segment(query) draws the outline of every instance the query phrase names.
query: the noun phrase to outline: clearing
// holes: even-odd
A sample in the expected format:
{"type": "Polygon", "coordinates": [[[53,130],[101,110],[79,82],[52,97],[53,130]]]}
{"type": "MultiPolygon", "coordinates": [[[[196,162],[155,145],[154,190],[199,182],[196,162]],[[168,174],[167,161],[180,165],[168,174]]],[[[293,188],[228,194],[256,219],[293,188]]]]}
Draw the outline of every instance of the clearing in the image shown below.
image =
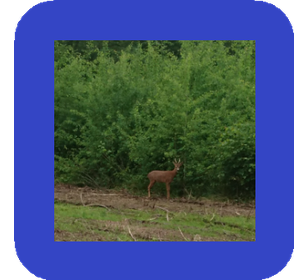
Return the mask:
{"type": "Polygon", "coordinates": [[[177,198],[170,201],[164,198],[150,198],[131,195],[125,192],[93,189],[86,187],[80,188],[73,186],[60,184],[55,186],[55,225],[54,229],[55,241],[255,241],[255,203],[240,204],[206,199],[195,199],[177,198]]]}

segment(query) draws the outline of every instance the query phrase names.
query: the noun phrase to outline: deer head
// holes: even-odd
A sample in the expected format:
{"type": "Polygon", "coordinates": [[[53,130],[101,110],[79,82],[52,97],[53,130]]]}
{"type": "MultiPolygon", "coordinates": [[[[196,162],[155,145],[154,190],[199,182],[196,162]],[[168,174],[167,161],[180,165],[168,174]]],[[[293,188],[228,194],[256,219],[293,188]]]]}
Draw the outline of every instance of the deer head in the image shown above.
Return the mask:
{"type": "Polygon", "coordinates": [[[173,162],[174,165],[176,170],[178,171],[180,166],[184,163],[182,163],[180,162],[180,158],[178,162],[177,162],[175,158],[173,162]]]}

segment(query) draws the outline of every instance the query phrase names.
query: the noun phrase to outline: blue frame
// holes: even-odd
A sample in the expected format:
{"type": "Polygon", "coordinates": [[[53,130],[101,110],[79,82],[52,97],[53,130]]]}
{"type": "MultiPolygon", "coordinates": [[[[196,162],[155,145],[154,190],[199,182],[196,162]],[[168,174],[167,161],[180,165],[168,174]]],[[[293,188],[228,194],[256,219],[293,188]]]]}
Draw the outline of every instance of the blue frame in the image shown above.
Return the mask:
{"type": "Polygon", "coordinates": [[[232,279],[263,279],[274,275],[284,268],[291,257],[294,246],[294,37],[292,27],[286,16],[274,6],[263,2],[222,0],[218,1],[139,1],[57,0],[36,5],[24,15],[17,27],[15,45],[15,236],[17,254],[24,266],[37,276],[46,279],[122,279],[128,277],[132,279],[232,279]],[[54,40],[76,40],[80,39],[90,40],[134,39],[141,40],[153,39],[162,40],[178,39],[197,40],[256,40],[256,242],[54,242],[54,235],[54,40]]]}

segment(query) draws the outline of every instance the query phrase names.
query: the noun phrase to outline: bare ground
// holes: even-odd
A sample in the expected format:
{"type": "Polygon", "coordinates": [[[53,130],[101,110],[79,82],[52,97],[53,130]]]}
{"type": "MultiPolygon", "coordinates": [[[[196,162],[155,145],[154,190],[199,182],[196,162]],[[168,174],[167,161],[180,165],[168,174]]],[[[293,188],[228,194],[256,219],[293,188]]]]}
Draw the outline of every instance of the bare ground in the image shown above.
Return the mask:
{"type": "MultiPolygon", "coordinates": [[[[116,210],[120,211],[126,209],[143,210],[160,209],[169,213],[193,213],[206,215],[229,216],[243,216],[249,218],[255,216],[255,207],[254,203],[246,204],[238,204],[230,202],[225,202],[215,201],[203,198],[201,199],[193,199],[181,198],[173,199],[169,201],[164,198],[151,198],[136,196],[129,194],[124,191],[116,191],[92,189],[88,187],[79,188],[74,186],[60,184],[55,186],[54,198],[58,201],[78,205],[102,207],[111,210],[116,210]]],[[[225,231],[224,237],[220,236],[219,238],[194,235],[184,235],[181,229],[177,230],[146,227],[146,223],[154,224],[156,220],[139,222],[126,220],[124,222],[108,221],[92,221],[93,225],[88,224],[89,229],[86,238],[83,233],[64,231],[56,228],[54,233],[56,241],[76,241],[80,240],[91,241],[115,241],[120,239],[111,240],[103,235],[93,231],[94,228],[99,231],[107,233],[116,231],[125,231],[130,233],[132,239],[153,240],[153,235],[159,241],[185,240],[200,241],[208,241],[239,240],[241,238],[235,234],[225,231]]]]}

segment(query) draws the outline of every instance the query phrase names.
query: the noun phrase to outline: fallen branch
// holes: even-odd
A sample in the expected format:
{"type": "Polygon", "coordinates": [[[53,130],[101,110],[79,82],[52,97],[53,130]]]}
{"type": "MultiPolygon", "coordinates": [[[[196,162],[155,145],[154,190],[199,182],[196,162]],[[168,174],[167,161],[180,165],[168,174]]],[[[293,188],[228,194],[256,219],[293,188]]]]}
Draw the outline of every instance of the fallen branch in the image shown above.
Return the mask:
{"type": "Polygon", "coordinates": [[[88,205],[83,205],[86,206],[90,207],[93,206],[102,207],[107,209],[109,212],[110,210],[107,206],[100,204],[86,204],[88,205]]]}
{"type": "Polygon", "coordinates": [[[209,220],[212,221],[214,219],[215,215],[213,212],[213,215],[211,219],[209,220]]]}
{"type": "Polygon", "coordinates": [[[187,200],[191,200],[189,199],[194,198],[192,195],[192,191],[191,189],[189,193],[188,191],[185,187],[184,190],[187,194],[188,195],[187,200]]]}
{"type": "Polygon", "coordinates": [[[85,204],[82,197],[82,193],[80,193],[80,199],[83,206],[85,206],[85,204]]]}
{"type": "Polygon", "coordinates": [[[185,241],[188,241],[188,239],[186,239],[182,232],[180,228],[178,227],[179,230],[181,234],[185,241]]]}
{"type": "Polygon", "coordinates": [[[169,210],[162,207],[156,206],[158,208],[163,210],[167,212],[169,212],[169,210]]]}
{"type": "Polygon", "coordinates": [[[133,236],[128,225],[127,226],[128,230],[130,235],[135,242],[136,240],[134,236],[133,236]]]}
{"type": "Polygon", "coordinates": [[[166,218],[169,223],[169,215],[168,217],[169,210],[158,206],[156,206],[156,207],[165,211],[166,211],[166,218]]]}

